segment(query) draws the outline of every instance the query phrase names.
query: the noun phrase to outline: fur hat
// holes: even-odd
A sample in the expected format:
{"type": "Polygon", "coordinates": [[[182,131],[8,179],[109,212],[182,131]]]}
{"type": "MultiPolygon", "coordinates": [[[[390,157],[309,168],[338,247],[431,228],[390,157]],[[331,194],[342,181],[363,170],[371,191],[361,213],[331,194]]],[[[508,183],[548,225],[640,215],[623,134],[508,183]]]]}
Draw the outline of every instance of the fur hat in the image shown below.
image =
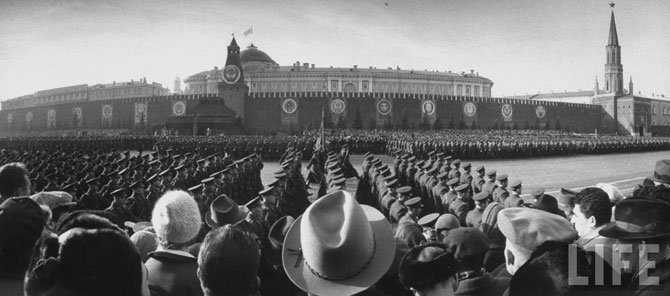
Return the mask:
{"type": "Polygon", "coordinates": [[[189,194],[183,191],[169,191],[162,196],[156,203],[153,210],[151,222],[156,232],[158,238],[171,243],[186,243],[195,237],[199,232],[201,225],[201,216],[196,202],[189,194]]]}
{"type": "Polygon", "coordinates": [[[423,245],[418,245],[411,249],[402,259],[399,266],[399,275],[401,283],[407,288],[420,289],[433,286],[435,284],[455,275],[459,267],[457,262],[446,246],[440,243],[433,242],[423,245]]]}

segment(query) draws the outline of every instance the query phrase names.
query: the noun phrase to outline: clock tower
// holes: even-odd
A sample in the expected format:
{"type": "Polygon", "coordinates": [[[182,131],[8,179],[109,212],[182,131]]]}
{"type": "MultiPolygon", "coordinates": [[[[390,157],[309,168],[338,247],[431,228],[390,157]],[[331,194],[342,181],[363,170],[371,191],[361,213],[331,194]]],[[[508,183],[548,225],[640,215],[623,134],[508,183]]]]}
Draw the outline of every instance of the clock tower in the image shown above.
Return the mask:
{"type": "Polygon", "coordinates": [[[227,106],[236,112],[236,116],[244,123],[245,105],[245,99],[248,93],[248,88],[244,81],[244,77],[240,57],[240,49],[233,35],[233,39],[228,47],[226,65],[220,73],[222,81],[218,84],[219,95],[225,102],[227,106]]]}

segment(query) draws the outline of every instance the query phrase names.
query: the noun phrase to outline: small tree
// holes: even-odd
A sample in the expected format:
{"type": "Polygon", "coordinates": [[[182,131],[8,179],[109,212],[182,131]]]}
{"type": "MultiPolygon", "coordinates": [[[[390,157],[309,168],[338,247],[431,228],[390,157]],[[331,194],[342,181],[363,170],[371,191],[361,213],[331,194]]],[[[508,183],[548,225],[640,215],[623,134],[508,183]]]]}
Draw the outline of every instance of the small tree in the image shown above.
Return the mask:
{"type": "Polygon", "coordinates": [[[560,119],[557,119],[555,125],[555,130],[556,130],[560,131],[561,129],[560,119]]]}
{"type": "Polygon", "coordinates": [[[450,119],[448,126],[449,129],[454,129],[456,127],[455,122],[453,118],[453,116],[451,116],[450,119]]]}
{"type": "Polygon", "coordinates": [[[461,118],[459,124],[459,129],[465,129],[466,127],[466,125],[463,117],[461,115],[461,118]]]}

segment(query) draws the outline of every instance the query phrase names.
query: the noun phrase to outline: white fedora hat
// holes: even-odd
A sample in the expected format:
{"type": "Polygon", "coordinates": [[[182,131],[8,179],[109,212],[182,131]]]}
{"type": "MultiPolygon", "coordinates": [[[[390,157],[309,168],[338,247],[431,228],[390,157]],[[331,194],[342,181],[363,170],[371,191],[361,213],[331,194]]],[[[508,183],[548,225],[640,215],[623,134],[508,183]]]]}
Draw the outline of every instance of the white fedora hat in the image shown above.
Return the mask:
{"type": "Polygon", "coordinates": [[[363,291],[378,281],[389,268],[395,255],[395,244],[391,227],[383,214],[371,207],[359,204],[351,194],[345,191],[337,191],[322,197],[308,207],[304,214],[295,221],[286,236],[282,253],[282,260],[285,271],[291,280],[304,291],[321,296],[336,295],[350,295],[363,291]]]}

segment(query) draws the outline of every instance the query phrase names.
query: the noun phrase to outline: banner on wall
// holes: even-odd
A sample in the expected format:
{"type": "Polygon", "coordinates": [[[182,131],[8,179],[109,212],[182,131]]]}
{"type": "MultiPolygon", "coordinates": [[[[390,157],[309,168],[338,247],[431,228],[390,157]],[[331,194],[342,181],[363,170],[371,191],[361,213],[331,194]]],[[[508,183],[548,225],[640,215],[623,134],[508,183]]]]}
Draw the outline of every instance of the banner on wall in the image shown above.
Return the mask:
{"type": "Polygon", "coordinates": [[[134,121],[135,125],[139,125],[148,123],[147,122],[148,114],[148,108],[147,103],[135,103],[135,117],[134,121]]]}
{"type": "Polygon", "coordinates": [[[103,127],[111,127],[112,121],[113,110],[112,105],[103,105],[102,108],[102,121],[103,127]]]}
{"type": "Polygon", "coordinates": [[[298,103],[295,99],[291,98],[285,98],[281,103],[282,115],[281,120],[282,118],[282,125],[298,125],[298,103]]]}
{"type": "Polygon", "coordinates": [[[423,100],[421,104],[421,106],[422,116],[426,117],[431,124],[435,122],[436,118],[436,105],[434,101],[432,100],[423,100]]]}
{"type": "Polygon", "coordinates": [[[74,107],[73,110],[73,126],[76,127],[82,127],[83,121],[83,112],[81,107],[74,107]]]}
{"type": "Polygon", "coordinates": [[[545,128],[547,123],[547,119],[546,108],[543,106],[537,106],[535,110],[537,127],[540,128],[544,129],[545,128]]]}
{"type": "Polygon", "coordinates": [[[186,104],[182,101],[177,101],[173,103],[172,108],[172,115],[175,116],[184,116],[186,113],[186,104]]]}
{"type": "Polygon", "coordinates": [[[56,110],[54,109],[49,109],[47,113],[47,127],[48,129],[55,128],[56,126],[56,110]]]}
{"type": "Polygon", "coordinates": [[[382,98],[375,101],[376,115],[376,122],[377,128],[389,128],[392,123],[392,105],[391,101],[385,98],[382,98]]]}
{"type": "Polygon", "coordinates": [[[507,122],[511,122],[513,118],[513,108],[511,104],[503,104],[501,107],[501,113],[503,117],[503,121],[507,122]]]}
{"type": "Polygon", "coordinates": [[[7,122],[8,126],[12,126],[11,125],[13,122],[13,113],[8,113],[7,116],[7,122]]]}

